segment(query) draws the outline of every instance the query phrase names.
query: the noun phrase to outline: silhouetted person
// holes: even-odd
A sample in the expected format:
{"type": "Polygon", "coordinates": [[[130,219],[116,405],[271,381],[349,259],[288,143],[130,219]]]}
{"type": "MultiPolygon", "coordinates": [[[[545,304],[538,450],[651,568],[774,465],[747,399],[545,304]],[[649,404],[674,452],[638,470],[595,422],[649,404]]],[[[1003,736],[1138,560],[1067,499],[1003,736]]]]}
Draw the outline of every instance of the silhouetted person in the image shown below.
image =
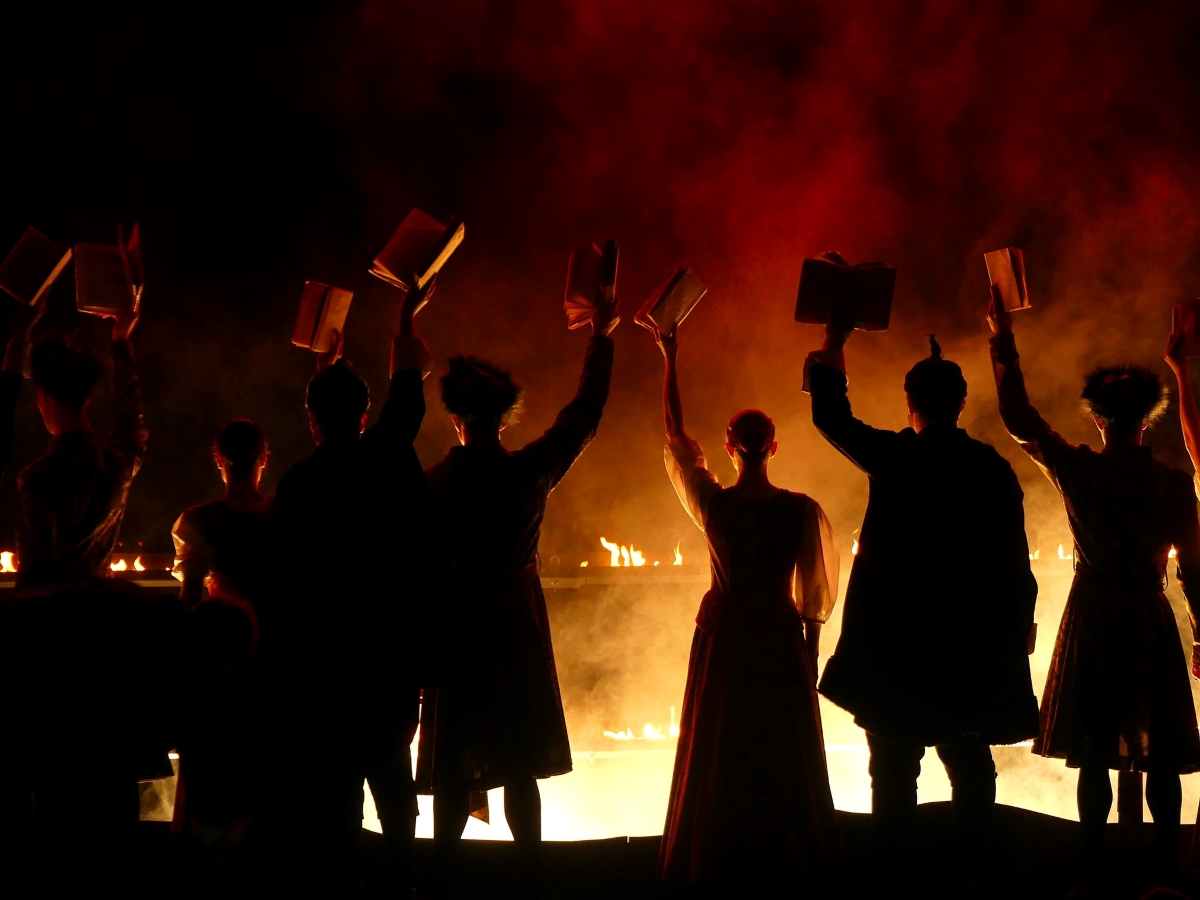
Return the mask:
{"type": "Polygon", "coordinates": [[[88,352],[59,339],[44,340],[32,348],[30,365],[39,411],[52,438],[46,453],[23,468],[18,479],[19,521],[16,535],[20,585],[59,583],[107,574],[110,556],[117,543],[129,488],[142,462],[147,439],[140,392],[129,336],[137,320],[133,312],[114,320],[112,351],[113,375],[112,402],[113,429],[107,438],[96,434],[86,411],[104,367],[88,352]]]}
{"type": "Polygon", "coordinates": [[[414,445],[425,411],[423,379],[429,368],[429,352],[414,332],[413,318],[432,292],[432,279],[423,291],[409,290],[402,303],[400,333],[392,342],[390,392],[377,422],[367,429],[368,385],[340,355],[340,348],[318,360],[319,373],[308,384],[306,402],[317,451],[288,470],[279,481],[272,517],[274,559],[284,587],[261,606],[262,646],[279,685],[285,729],[277,746],[284,759],[285,775],[267,813],[287,836],[286,864],[271,877],[292,879],[298,889],[336,894],[354,889],[365,777],[380,818],[394,889],[407,892],[411,884],[411,857],[417,809],[409,749],[419,716],[419,683],[414,667],[415,611],[424,606],[428,488],[414,445]]]}
{"type": "Polygon", "coordinates": [[[820,630],[836,603],[839,560],[828,518],[814,499],[773,486],[768,477],[768,464],[777,449],[773,422],[759,410],[743,410],[728,422],[726,449],[738,474],[736,485],[722,489],[699,445],[685,433],[676,366],[676,336],[655,334],[665,359],[664,406],[668,442],[665,457],[668,473],[682,504],[707,538],[713,581],[697,613],[670,798],[658,864],[659,877],[672,881],[736,887],[787,885],[800,896],[827,890],[839,853],[836,819],[829,785],[815,683],[820,630]]]}
{"type": "Polygon", "coordinates": [[[255,812],[267,749],[260,726],[262,715],[257,654],[258,620],[256,609],[274,566],[267,550],[267,525],[273,499],[261,493],[260,483],[268,458],[267,439],[257,422],[234,418],[223,427],[214,446],[214,459],[227,489],[221,498],[186,510],[175,523],[176,571],[184,578],[180,598],[190,611],[186,645],[188,665],[184,689],[173,829],[194,877],[209,883],[216,892],[227,891],[240,874],[240,849],[255,812]]]}
{"type": "Polygon", "coordinates": [[[873,811],[883,877],[905,863],[917,801],[917,781],[925,748],[934,745],[951,781],[955,822],[965,874],[974,878],[983,833],[995,800],[995,770],[989,745],[1019,742],[1037,734],[1037,709],[1027,657],[1037,589],[1029,564],[1021,488],[1011,466],[990,446],[973,439],[957,425],[968,391],[960,367],[944,358],[931,337],[931,356],[912,367],[905,380],[910,427],[898,432],[870,427],[853,416],[848,398],[843,347],[854,326],[840,315],[826,330],[824,347],[807,359],[814,424],[830,443],[869,476],[869,498],[846,593],[842,632],[820,682],[821,693],[853,714],[868,736],[873,811]]]}
{"type": "Polygon", "coordinates": [[[76,879],[76,886],[128,885],[135,879],[130,844],[138,817],[138,780],[170,774],[166,752],[174,743],[167,692],[176,683],[172,660],[159,657],[159,649],[177,646],[175,610],[131,584],[109,579],[109,556],[116,545],[130,484],[140,465],[146,442],[139,388],[129,338],[137,317],[131,312],[117,316],[113,326],[113,429],[107,437],[95,433],[86,411],[104,367],[94,356],[59,339],[44,341],[32,348],[31,369],[43,422],[52,436],[47,452],[24,468],[18,477],[18,590],[4,599],[4,637],[14,643],[2,653],[11,671],[4,677],[23,725],[12,733],[24,750],[33,792],[34,822],[49,853],[78,860],[72,867],[43,869],[45,879],[76,879]]]}
{"type": "Polygon", "coordinates": [[[1028,400],[1010,319],[994,292],[988,318],[992,330],[991,351],[1003,424],[1062,494],[1075,545],[1075,576],[1061,623],[1041,705],[1041,729],[1033,751],[1079,769],[1078,800],[1088,878],[1096,879],[1103,852],[1103,835],[1112,800],[1108,770],[1146,772],[1146,800],[1154,820],[1158,860],[1169,872],[1177,868],[1181,804],[1180,774],[1200,769],[1200,740],[1188,671],[1175,618],[1164,592],[1169,550],[1176,548],[1179,584],[1192,607],[1193,580],[1200,571],[1200,527],[1192,481],[1186,474],[1155,460],[1141,438],[1168,403],[1165,389],[1154,372],[1135,366],[1105,366],[1088,375],[1081,396],[1103,439],[1102,451],[1070,444],[1052,429],[1028,400]]]}
{"type": "Polygon", "coordinates": [[[428,471],[438,529],[437,538],[448,558],[452,587],[446,645],[457,649],[458,655],[443,661],[453,680],[427,695],[422,718],[419,777],[434,792],[434,825],[443,878],[453,864],[454,852],[472,807],[472,794],[503,786],[506,819],[528,872],[537,872],[541,833],[541,802],[536,780],[571,771],[572,762],[539,570],[538,541],[548,496],[593,438],[607,400],[614,348],[608,335],[618,322],[616,300],[596,310],[578,391],[545,434],[512,453],[501,444],[501,433],[519,401],[521,391],[506,372],[472,357],[455,358],[441,383],[442,397],[462,443],[428,471]]]}

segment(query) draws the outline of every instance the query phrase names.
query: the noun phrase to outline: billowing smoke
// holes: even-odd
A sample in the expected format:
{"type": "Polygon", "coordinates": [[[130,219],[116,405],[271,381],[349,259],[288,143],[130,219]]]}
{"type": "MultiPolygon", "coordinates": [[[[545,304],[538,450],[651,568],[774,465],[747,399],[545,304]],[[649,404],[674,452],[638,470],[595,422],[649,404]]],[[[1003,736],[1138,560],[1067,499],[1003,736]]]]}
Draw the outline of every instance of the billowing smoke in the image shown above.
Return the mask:
{"type": "MultiPolygon", "coordinates": [[[[581,242],[616,237],[622,248],[619,286],[628,317],[673,264],[692,266],[711,291],[681,332],[686,422],[724,476],[723,429],[730,414],[749,405],[766,409],[779,425],[778,484],[813,494],[827,509],[847,553],[866,499],[865,479],[814,433],[799,385],[803,355],[819,341],[818,330],[790,322],[800,259],[835,248],[853,261],[883,259],[900,268],[891,333],[855,336],[848,351],[852,398],[860,416],[882,427],[904,426],[902,372],[926,352],[929,331],[965,369],[972,390],[963,423],[1011,459],[1026,489],[1030,545],[1049,555],[1070,539],[1057,495],[999,426],[982,323],[987,291],[982,252],[1011,244],[1024,247],[1034,311],[1018,314],[1017,332],[1034,401],[1070,440],[1097,440],[1077,408],[1081,373],[1112,358],[1157,364],[1173,304],[1200,290],[1200,171],[1195,162],[1200,139],[1200,11],[1188,3],[845,3],[762,0],[701,4],[572,1],[373,3],[307,4],[282,15],[266,5],[205,9],[184,29],[158,5],[138,15],[37,22],[7,42],[0,105],[7,123],[0,200],[0,243],[11,243],[29,222],[64,242],[109,238],[112,220],[142,221],[150,276],[140,342],[153,446],[133,492],[126,536],[164,550],[173,515],[218,491],[205,447],[224,417],[251,414],[269,429],[274,476],[309,450],[301,400],[312,359],[286,343],[303,279],[326,280],[357,291],[348,326],[348,353],[371,378],[377,407],[385,392],[386,336],[397,310],[389,288],[365,274],[373,255],[410,207],[465,218],[468,234],[419,324],[438,360],[466,350],[508,365],[527,389],[527,412],[507,440],[513,447],[537,434],[572,393],[585,338],[566,332],[560,302],[568,252],[581,242]]],[[[565,569],[604,562],[600,534],[667,561],[680,538],[689,563],[703,559],[703,541],[676,502],[661,466],[660,360],[647,334],[621,326],[613,394],[598,438],[552,499],[542,549],[565,569]]],[[[452,441],[431,382],[421,458],[433,463],[452,441]]],[[[30,402],[22,407],[16,463],[27,462],[44,440],[30,402]]],[[[1173,411],[1152,438],[1159,457],[1185,466],[1173,411]]],[[[936,553],[971,553],[950,521],[936,553]]],[[[11,534],[12,478],[0,495],[2,533],[11,534]]]]}

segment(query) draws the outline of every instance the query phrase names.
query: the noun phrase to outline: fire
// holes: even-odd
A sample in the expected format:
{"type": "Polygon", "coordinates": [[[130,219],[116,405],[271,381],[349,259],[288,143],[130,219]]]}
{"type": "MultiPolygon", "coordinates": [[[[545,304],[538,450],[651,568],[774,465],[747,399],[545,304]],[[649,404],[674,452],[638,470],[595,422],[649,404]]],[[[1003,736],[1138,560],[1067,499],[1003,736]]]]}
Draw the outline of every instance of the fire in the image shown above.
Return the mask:
{"type": "Polygon", "coordinates": [[[859,550],[859,543],[857,539],[854,539],[853,541],[851,550],[852,556],[856,556],[859,550]]]}
{"type": "Polygon", "coordinates": [[[110,563],[110,571],[119,572],[125,571],[129,568],[125,560],[123,558],[114,561],[110,563]]]}
{"type": "Polygon", "coordinates": [[[673,551],[674,557],[673,566],[683,566],[683,556],[681,552],[681,541],[676,543],[676,545],[673,551]]]}
{"type": "Polygon", "coordinates": [[[610,554],[610,567],[641,567],[646,565],[646,559],[643,553],[632,546],[619,545],[601,536],[600,543],[610,554]]]}
{"type": "Polygon", "coordinates": [[[1058,558],[1061,560],[1066,559],[1064,551],[1064,547],[1061,543],[1058,547],[1058,558]]]}
{"type": "MultiPolygon", "coordinates": [[[[1168,556],[1169,559],[1177,559],[1177,549],[1173,546],[1169,549],[1168,556]]],[[[3,562],[3,556],[6,554],[0,554],[0,562],[3,562]]],[[[1,571],[9,571],[8,569],[4,569],[1,571]]]]}
{"type": "Polygon", "coordinates": [[[16,573],[17,569],[14,562],[14,553],[11,551],[4,551],[0,553],[0,573],[16,573]]]}
{"type": "Polygon", "coordinates": [[[674,705],[670,709],[670,723],[664,734],[663,729],[651,723],[645,723],[640,734],[636,734],[631,727],[618,731],[604,731],[603,735],[607,738],[619,741],[633,741],[637,740],[658,741],[678,738],[680,733],[679,725],[676,721],[676,711],[674,705]]]}
{"type": "Polygon", "coordinates": [[[585,560],[580,563],[580,568],[584,568],[588,567],[588,561],[585,560]]]}
{"type": "Polygon", "coordinates": [[[140,555],[135,558],[133,565],[133,570],[140,572],[145,572],[145,567],[142,562],[140,555]]]}

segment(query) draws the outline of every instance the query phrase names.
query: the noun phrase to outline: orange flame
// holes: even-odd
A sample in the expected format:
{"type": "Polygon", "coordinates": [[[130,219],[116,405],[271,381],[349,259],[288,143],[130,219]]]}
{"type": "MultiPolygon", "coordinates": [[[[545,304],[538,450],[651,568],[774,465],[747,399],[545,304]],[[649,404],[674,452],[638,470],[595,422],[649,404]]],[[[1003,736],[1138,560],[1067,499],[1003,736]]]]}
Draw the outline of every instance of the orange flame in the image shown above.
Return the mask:
{"type": "Polygon", "coordinates": [[[611,542],[602,536],[600,540],[602,547],[610,553],[610,567],[641,567],[646,565],[646,560],[644,554],[636,549],[632,545],[626,546],[611,542]]]}
{"type": "Polygon", "coordinates": [[[0,553],[0,573],[16,573],[17,569],[14,562],[14,553],[11,551],[4,551],[0,553]]]}
{"type": "Polygon", "coordinates": [[[125,571],[129,568],[125,560],[123,558],[114,561],[110,563],[110,571],[119,572],[125,571]]]}
{"type": "Polygon", "coordinates": [[[676,544],[673,552],[674,556],[674,560],[672,564],[675,566],[683,566],[683,556],[681,552],[681,541],[676,544]]]}

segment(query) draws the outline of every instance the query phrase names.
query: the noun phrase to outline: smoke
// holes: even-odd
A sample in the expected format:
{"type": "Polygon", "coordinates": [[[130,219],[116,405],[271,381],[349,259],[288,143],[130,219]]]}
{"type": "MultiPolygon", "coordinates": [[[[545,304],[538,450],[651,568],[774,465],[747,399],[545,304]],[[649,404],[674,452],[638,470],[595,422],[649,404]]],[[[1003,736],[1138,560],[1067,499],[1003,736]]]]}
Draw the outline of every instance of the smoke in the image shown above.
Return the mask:
{"type": "MultiPolygon", "coordinates": [[[[982,252],[1011,244],[1024,248],[1034,309],[1017,315],[1017,335],[1033,400],[1068,440],[1098,440],[1077,406],[1082,373],[1103,360],[1158,364],[1173,303],[1197,294],[1200,10],[1187,3],[789,3],[767,0],[696,4],[563,0],[517,4],[480,0],[426,4],[368,1],[359,4],[247,5],[208,9],[183,29],[160,8],[33,22],[9,41],[0,106],[9,125],[0,193],[0,243],[10,244],[30,222],[64,243],[111,238],[113,220],[142,221],[149,281],[138,345],[148,404],[152,449],[132,493],[125,536],[162,550],[177,511],[219,491],[206,448],[225,417],[248,414],[263,422],[272,441],[272,479],[311,449],[301,402],[312,359],[287,343],[302,282],[308,277],[354,289],[347,351],[371,381],[376,414],[385,393],[387,342],[397,311],[391,290],[365,273],[374,254],[410,207],[463,216],[468,232],[418,325],[438,360],[466,351],[506,364],[526,389],[527,412],[506,438],[513,447],[539,434],[573,393],[585,338],[565,331],[560,299],[569,250],[586,241],[617,238],[626,320],[673,265],[690,265],[711,290],[680,332],[685,420],[724,479],[733,475],[721,448],[727,417],[748,405],[765,409],[778,423],[777,484],[813,495],[828,511],[846,555],[866,501],[866,480],[814,432],[800,387],[803,355],[820,341],[819,330],[790,322],[801,259],[834,248],[853,261],[882,259],[900,268],[891,332],[853,337],[847,356],[855,412],[878,427],[904,427],[903,372],[927,351],[924,335],[934,331],[971,386],[963,425],[1010,458],[1024,485],[1030,544],[1046,556],[1070,540],[1058,495],[1003,431],[995,410],[983,317],[988,292],[982,252]]],[[[611,400],[597,438],[552,498],[541,546],[564,570],[605,561],[600,534],[665,561],[678,540],[689,564],[704,560],[704,541],[681,509],[661,468],[660,359],[648,335],[622,324],[611,400]]],[[[431,384],[420,455],[436,462],[454,439],[431,384]]],[[[25,464],[44,441],[29,397],[21,407],[15,464],[25,464]]],[[[1186,466],[1173,409],[1151,439],[1160,458],[1186,466]]],[[[12,534],[12,478],[0,487],[0,534],[12,534]]],[[[948,521],[945,553],[972,552],[948,521]]],[[[1057,623],[1057,588],[1038,614],[1057,623]]]]}

